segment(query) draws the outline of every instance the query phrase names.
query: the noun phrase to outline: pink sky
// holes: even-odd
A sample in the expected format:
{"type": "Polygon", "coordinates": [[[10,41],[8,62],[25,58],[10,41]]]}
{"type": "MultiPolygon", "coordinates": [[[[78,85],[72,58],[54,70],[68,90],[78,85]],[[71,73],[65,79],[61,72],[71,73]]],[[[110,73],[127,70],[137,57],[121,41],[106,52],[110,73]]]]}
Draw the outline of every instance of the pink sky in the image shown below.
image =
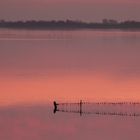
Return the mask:
{"type": "Polygon", "coordinates": [[[0,3],[0,17],[1,19],[18,20],[25,19],[23,20],[30,19],[42,19],[46,20],[57,19],[68,19],[66,18],[77,20],[96,21],[100,21],[104,18],[111,18],[119,20],[125,20],[129,19],[140,20],[140,15],[139,17],[140,9],[140,4],[139,0],[103,0],[105,1],[99,0],[93,0],[95,1],[89,0],[85,0],[87,1],[81,0],[52,0],[23,0],[1,0],[0,3]]]}

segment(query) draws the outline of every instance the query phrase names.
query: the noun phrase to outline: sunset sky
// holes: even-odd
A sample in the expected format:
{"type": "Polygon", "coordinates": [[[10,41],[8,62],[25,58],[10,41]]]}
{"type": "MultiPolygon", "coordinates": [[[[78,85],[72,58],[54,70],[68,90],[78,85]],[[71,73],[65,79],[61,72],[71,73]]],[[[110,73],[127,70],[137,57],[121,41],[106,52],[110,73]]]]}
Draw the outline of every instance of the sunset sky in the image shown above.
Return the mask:
{"type": "Polygon", "coordinates": [[[57,19],[55,20],[64,19],[62,20],[69,19],[77,20],[92,21],[100,21],[104,18],[109,18],[119,20],[129,20],[127,19],[134,20],[140,20],[140,15],[139,17],[140,9],[140,1],[138,0],[0,0],[0,19],[11,20],[28,20],[32,19],[39,20],[48,20],[57,19]]]}

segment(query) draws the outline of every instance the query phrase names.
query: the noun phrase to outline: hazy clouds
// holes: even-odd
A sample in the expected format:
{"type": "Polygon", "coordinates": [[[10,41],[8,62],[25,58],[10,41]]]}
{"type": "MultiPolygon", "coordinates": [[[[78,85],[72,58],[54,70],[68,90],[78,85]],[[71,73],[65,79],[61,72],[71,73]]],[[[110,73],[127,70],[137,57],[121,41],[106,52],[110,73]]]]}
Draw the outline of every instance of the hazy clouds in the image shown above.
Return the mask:
{"type": "Polygon", "coordinates": [[[57,1],[45,0],[47,1],[40,0],[42,1],[36,0],[30,0],[26,1],[20,0],[11,0],[13,1],[7,0],[4,0],[0,1],[0,18],[3,19],[16,20],[37,19],[37,20],[42,19],[46,20],[57,19],[68,19],[66,18],[80,20],[95,21],[99,21],[103,19],[104,18],[111,18],[119,20],[124,20],[129,19],[140,20],[139,14],[140,12],[140,4],[138,0],[133,1],[127,0],[118,1],[114,0],[114,1],[109,0],[105,0],[104,2],[100,0],[98,1],[90,1],[92,0],[80,1],[81,0],[72,1],[66,0],[68,1],[60,0],[56,2],[57,1]]]}

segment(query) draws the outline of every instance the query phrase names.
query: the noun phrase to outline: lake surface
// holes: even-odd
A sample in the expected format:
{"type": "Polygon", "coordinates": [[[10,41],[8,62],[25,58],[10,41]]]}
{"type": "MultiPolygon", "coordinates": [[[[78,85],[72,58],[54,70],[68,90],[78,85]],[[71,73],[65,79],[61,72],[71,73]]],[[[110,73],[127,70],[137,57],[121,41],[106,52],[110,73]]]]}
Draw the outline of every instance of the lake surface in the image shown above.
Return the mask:
{"type": "Polygon", "coordinates": [[[101,115],[94,114],[90,115],[84,114],[81,116],[77,113],[70,113],[58,112],[53,115],[53,101],[62,102],[78,102],[81,100],[92,102],[100,102],[104,101],[109,102],[119,102],[123,101],[140,102],[140,32],[132,31],[110,30],[87,30],[59,31],[17,30],[0,29],[0,139],[5,140],[44,140],[48,139],[55,140],[59,139],[66,140],[64,139],[83,140],[87,139],[104,140],[139,140],[140,136],[139,130],[140,128],[140,117],[121,116],[101,115]]]}

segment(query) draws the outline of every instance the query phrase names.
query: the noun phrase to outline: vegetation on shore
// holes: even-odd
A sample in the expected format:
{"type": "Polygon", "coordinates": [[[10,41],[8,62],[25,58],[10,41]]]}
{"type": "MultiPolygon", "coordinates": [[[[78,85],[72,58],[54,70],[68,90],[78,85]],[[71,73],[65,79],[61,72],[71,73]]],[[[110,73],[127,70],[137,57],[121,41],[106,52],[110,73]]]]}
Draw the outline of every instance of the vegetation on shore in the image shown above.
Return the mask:
{"type": "Polygon", "coordinates": [[[138,21],[129,21],[131,20],[119,22],[115,20],[103,19],[102,22],[84,22],[80,21],[68,20],[62,21],[64,20],[55,21],[57,20],[47,21],[41,21],[43,20],[38,21],[34,20],[26,21],[10,21],[0,20],[0,28],[7,28],[24,29],[140,29],[140,22],[138,21]]]}

